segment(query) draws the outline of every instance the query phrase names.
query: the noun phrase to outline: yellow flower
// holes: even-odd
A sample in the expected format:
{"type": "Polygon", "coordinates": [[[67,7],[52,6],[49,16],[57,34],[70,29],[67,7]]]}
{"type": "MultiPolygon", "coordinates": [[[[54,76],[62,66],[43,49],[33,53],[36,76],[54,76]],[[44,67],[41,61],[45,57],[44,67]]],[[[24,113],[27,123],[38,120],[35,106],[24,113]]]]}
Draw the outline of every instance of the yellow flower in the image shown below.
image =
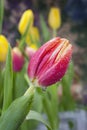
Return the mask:
{"type": "Polygon", "coordinates": [[[60,27],[61,23],[60,9],[56,7],[52,7],[50,10],[48,17],[48,23],[50,27],[54,30],[58,29],[60,27]]]}
{"type": "Polygon", "coordinates": [[[31,30],[32,39],[36,42],[38,42],[40,40],[40,36],[39,31],[37,27],[32,27],[31,30]]]}
{"type": "Polygon", "coordinates": [[[0,35],[0,62],[4,62],[6,59],[7,54],[8,50],[8,42],[6,38],[4,37],[6,36],[0,35]]]}
{"type": "Polygon", "coordinates": [[[35,50],[37,50],[39,48],[35,45],[37,44],[34,44],[30,45],[31,48],[35,50]]]}
{"type": "Polygon", "coordinates": [[[20,20],[18,27],[19,32],[22,34],[25,32],[27,25],[28,27],[29,20],[31,20],[31,23],[30,27],[33,25],[34,17],[32,10],[28,9],[30,10],[26,10],[23,14],[20,20]]]}
{"type": "Polygon", "coordinates": [[[33,26],[34,27],[31,27],[30,31],[26,38],[26,42],[28,45],[32,45],[32,42],[34,44],[35,42],[35,44],[40,41],[40,36],[38,28],[33,26]]]}

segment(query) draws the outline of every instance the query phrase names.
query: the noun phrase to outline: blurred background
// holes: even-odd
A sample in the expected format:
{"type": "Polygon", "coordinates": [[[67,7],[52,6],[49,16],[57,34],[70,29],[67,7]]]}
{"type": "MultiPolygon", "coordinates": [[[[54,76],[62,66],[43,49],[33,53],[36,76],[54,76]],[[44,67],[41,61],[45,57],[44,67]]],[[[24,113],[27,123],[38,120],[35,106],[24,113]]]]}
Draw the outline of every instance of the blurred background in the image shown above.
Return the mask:
{"type": "Polygon", "coordinates": [[[20,34],[18,31],[18,24],[21,16],[26,9],[32,9],[32,10],[34,14],[34,25],[38,27],[40,32],[40,41],[42,45],[44,43],[44,39],[42,37],[40,23],[40,15],[42,15],[43,16],[49,30],[51,33],[51,30],[48,23],[48,15],[51,7],[56,7],[60,9],[61,25],[57,30],[57,36],[63,37],[69,39],[70,41],[73,45],[73,57],[72,57],[74,65],[74,74],[75,72],[74,78],[74,82],[78,82],[81,83],[81,88],[82,86],[84,91],[85,90],[83,95],[85,95],[85,99],[86,101],[87,79],[87,38],[87,0],[17,0],[5,0],[4,22],[3,25],[3,33],[8,39],[12,46],[15,46],[16,42],[16,38],[17,40],[20,36],[20,34]]]}

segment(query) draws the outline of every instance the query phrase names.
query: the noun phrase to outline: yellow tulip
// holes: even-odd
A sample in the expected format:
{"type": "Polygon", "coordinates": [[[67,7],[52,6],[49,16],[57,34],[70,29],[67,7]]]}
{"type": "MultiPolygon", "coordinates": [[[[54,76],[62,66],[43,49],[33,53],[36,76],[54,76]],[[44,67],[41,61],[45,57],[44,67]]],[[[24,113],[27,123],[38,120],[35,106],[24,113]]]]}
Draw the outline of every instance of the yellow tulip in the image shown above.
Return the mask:
{"type": "Polygon", "coordinates": [[[60,27],[61,23],[60,9],[56,7],[52,7],[50,10],[48,17],[48,23],[50,27],[54,30],[58,29],[60,27]]]}
{"type": "Polygon", "coordinates": [[[31,27],[30,31],[26,38],[26,42],[29,46],[33,44],[32,43],[34,44],[35,42],[35,44],[40,41],[40,36],[38,28],[33,26],[34,27],[31,27]]]}
{"type": "Polygon", "coordinates": [[[4,62],[6,59],[7,54],[8,50],[8,42],[6,38],[4,37],[6,36],[0,35],[0,62],[4,62]]]}
{"type": "Polygon", "coordinates": [[[31,44],[30,47],[35,50],[39,49],[38,48],[36,44],[31,44]]]}
{"type": "Polygon", "coordinates": [[[38,42],[40,40],[40,36],[39,31],[37,27],[32,27],[31,29],[31,33],[32,39],[36,42],[38,42]]]}
{"type": "Polygon", "coordinates": [[[26,10],[23,14],[20,20],[18,27],[19,32],[22,34],[25,32],[27,25],[28,27],[29,20],[32,20],[30,21],[31,23],[30,27],[33,25],[34,17],[32,10],[28,9],[30,10],[26,10]]]}

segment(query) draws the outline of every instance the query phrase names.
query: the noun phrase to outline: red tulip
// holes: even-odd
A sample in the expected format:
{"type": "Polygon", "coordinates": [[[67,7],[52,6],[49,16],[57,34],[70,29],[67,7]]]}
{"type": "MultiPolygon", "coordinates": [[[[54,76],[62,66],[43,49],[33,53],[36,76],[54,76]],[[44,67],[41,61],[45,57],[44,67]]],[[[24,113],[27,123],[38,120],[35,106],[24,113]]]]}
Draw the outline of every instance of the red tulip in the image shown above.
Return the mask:
{"type": "Polygon", "coordinates": [[[55,37],[57,38],[54,38],[46,43],[37,51],[36,52],[32,57],[28,66],[28,72],[29,78],[30,78],[32,82],[37,83],[39,83],[37,84],[45,87],[53,84],[60,80],[64,75],[66,71],[71,58],[72,52],[72,46],[67,39],[63,38],[55,37]]]}
{"type": "Polygon", "coordinates": [[[17,47],[14,47],[12,50],[12,57],[13,65],[13,69],[16,73],[17,72],[21,71],[24,64],[24,57],[21,52],[17,47]]]}

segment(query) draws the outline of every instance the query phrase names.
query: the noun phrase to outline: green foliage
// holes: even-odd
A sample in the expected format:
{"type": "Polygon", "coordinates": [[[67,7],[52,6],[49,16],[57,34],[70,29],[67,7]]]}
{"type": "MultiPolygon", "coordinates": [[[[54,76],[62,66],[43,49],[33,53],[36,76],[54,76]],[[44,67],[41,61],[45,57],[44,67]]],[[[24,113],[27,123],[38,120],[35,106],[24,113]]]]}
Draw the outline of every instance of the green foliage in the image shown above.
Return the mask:
{"type": "Polygon", "coordinates": [[[48,41],[50,38],[50,34],[48,28],[44,19],[42,15],[40,15],[40,22],[42,34],[44,42],[48,41]]]}
{"type": "Polygon", "coordinates": [[[14,85],[13,92],[13,97],[14,99],[19,97],[23,95],[27,89],[28,87],[28,85],[26,81],[24,76],[26,72],[27,67],[26,69],[27,65],[28,64],[25,64],[20,72],[14,72],[13,75],[13,81],[14,79],[13,83],[14,81],[13,87],[14,85]]]}
{"type": "Polygon", "coordinates": [[[66,111],[71,110],[73,110],[75,107],[75,102],[71,94],[71,87],[73,79],[74,73],[73,67],[73,63],[71,62],[69,65],[69,67],[66,74],[65,75],[62,79],[61,84],[63,88],[63,95],[62,99],[60,103],[60,110],[66,111]]]}
{"type": "Polygon", "coordinates": [[[20,51],[21,49],[22,53],[25,46],[26,37],[28,33],[31,23],[32,19],[30,20],[29,20],[28,24],[24,33],[21,37],[19,45],[20,51]]]}
{"type": "Polygon", "coordinates": [[[3,22],[4,10],[4,0],[0,0],[0,35],[2,32],[2,28],[3,22]]]}
{"type": "Polygon", "coordinates": [[[30,88],[27,92],[26,94],[12,102],[12,103],[9,107],[2,115],[0,119],[0,130],[17,130],[20,126],[24,120],[29,111],[31,107],[33,96],[34,92],[32,88],[30,88]]]}
{"type": "Polygon", "coordinates": [[[38,121],[42,123],[50,130],[51,130],[51,127],[50,126],[40,113],[39,113],[35,111],[32,111],[32,109],[26,117],[26,120],[34,120],[38,121]]]}
{"type": "Polygon", "coordinates": [[[5,70],[4,81],[4,93],[3,106],[3,112],[8,108],[11,103],[13,99],[13,77],[12,64],[11,50],[10,44],[9,46],[8,53],[7,57],[5,70]]]}
{"type": "Polygon", "coordinates": [[[58,124],[59,126],[58,121],[59,123],[58,116],[58,101],[57,90],[58,84],[55,84],[53,85],[48,88],[46,94],[44,91],[42,99],[43,104],[43,108],[46,114],[49,121],[50,125],[52,129],[58,129],[58,124]]]}

